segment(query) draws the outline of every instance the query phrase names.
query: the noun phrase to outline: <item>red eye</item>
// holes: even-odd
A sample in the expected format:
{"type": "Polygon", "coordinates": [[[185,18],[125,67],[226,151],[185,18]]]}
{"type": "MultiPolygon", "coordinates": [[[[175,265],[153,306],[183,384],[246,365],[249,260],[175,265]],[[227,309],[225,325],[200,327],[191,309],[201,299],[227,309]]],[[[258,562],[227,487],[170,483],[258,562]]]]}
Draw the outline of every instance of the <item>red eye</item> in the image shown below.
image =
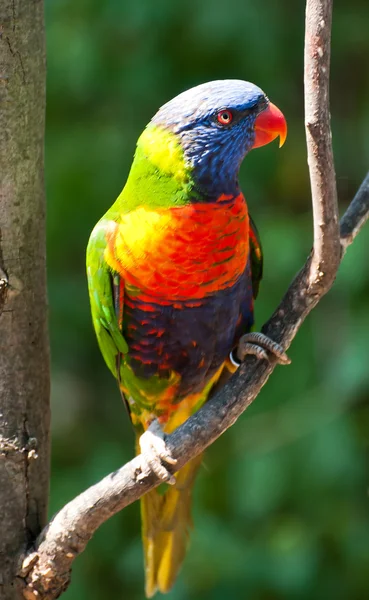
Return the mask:
{"type": "Polygon", "coordinates": [[[228,110],[223,110],[218,113],[217,118],[218,122],[222,125],[228,125],[232,122],[233,118],[232,112],[228,110]]]}

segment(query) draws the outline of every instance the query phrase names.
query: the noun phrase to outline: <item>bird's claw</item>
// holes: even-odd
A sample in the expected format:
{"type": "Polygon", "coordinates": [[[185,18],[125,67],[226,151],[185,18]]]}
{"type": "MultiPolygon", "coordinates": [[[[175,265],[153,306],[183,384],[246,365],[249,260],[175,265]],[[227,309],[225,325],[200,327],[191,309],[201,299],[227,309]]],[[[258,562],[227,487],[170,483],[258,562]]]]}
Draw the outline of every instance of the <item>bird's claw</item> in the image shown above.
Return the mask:
{"type": "Polygon", "coordinates": [[[171,465],[175,465],[178,461],[172,457],[165,441],[165,435],[157,419],[155,419],[141,436],[139,441],[142,457],[142,469],[139,479],[145,477],[147,471],[152,470],[160,480],[169,484],[174,485],[176,481],[175,477],[168,470],[163,463],[171,465]]]}
{"type": "Polygon", "coordinates": [[[237,361],[241,362],[245,359],[246,355],[251,354],[256,356],[260,359],[269,360],[268,351],[276,359],[279,364],[286,365],[291,363],[291,361],[281,346],[281,345],[274,341],[264,334],[260,332],[250,332],[241,337],[235,352],[232,357],[235,362],[237,361]]]}

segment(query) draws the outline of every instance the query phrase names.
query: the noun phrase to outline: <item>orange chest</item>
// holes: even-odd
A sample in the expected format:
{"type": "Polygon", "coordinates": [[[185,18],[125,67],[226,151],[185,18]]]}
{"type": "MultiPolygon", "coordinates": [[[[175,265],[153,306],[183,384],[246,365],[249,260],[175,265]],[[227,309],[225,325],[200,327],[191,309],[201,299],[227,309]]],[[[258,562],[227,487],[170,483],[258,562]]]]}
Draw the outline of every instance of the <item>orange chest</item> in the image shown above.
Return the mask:
{"type": "Polygon", "coordinates": [[[128,287],[138,288],[144,295],[159,297],[163,299],[198,299],[231,286],[245,270],[249,249],[248,237],[249,225],[247,206],[244,198],[241,194],[235,198],[229,199],[222,197],[218,202],[209,204],[201,203],[152,211],[146,208],[141,207],[122,217],[110,234],[105,258],[112,269],[118,272],[128,287]]]}

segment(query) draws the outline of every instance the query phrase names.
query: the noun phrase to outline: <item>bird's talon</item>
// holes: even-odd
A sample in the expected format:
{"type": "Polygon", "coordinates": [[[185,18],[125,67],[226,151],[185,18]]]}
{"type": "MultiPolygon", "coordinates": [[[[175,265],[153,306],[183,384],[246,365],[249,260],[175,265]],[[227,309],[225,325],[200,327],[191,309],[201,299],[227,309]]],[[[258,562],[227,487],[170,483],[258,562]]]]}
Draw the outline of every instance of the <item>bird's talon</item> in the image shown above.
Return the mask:
{"type": "Polygon", "coordinates": [[[237,357],[240,362],[244,360],[247,355],[253,355],[262,360],[269,360],[267,353],[262,347],[250,342],[246,342],[238,346],[237,353],[237,357]]]}
{"type": "Polygon", "coordinates": [[[174,466],[178,461],[173,457],[172,457],[166,445],[164,432],[162,430],[158,421],[154,420],[149,427],[140,438],[139,443],[142,455],[142,472],[138,479],[141,479],[145,477],[145,471],[152,470],[161,481],[166,482],[172,485],[176,482],[175,478],[163,464],[163,462],[174,466]]]}
{"type": "Polygon", "coordinates": [[[237,349],[237,358],[242,362],[247,354],[251,354],[256,356],[260,359],[269,360],[268,352],[281,364],[286,365],[291,363],[291,361],[283,349],[281,345],[274,341],[264,334],[260,332],[251,332],[241,336],[237,349]]]}

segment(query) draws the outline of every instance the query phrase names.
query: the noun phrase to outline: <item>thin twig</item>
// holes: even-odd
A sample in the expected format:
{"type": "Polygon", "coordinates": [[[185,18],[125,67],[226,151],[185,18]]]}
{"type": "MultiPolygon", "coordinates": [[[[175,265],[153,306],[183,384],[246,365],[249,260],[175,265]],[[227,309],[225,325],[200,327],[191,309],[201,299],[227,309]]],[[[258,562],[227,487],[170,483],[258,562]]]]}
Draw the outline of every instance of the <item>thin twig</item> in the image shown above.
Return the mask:
{"type": "MultiPolygon", "coordinates": [[[[328,102],[329,54],[332,1],[326,0],[307,0],[305,58],[307,66],[305,72],[307,139],[314,217],[314,251],[294,280],[276,311],[263,328],[263,332],[287,348],[306,317],[332,285],[344,250],[351,243],[369,216],[369,173],[341,221],[341,241],[339,236],[335,178],[332,157],[328,102]]],[[[56,515],[38,538],[33,552],[24,560],[19,575],[27,600],[55,600],[69,584],[71,566],[75,557],[83,551],[88,541],[103,522],[159,484],[153,472],[141,479],[141,455],[137,457],[75,498],[56,515]]],[[[275,361],[268,362],[249,357],[221,391],[167,438],[167,444],[177,462],[177,470],[201,452],[233,424],[255,398],[276,366],[275,361]]]]}
{"type": "Polygon", "coordinates": [[[346,249],[352,242],[369,217],[369,171],[365,178],[341,221],[340,226],[341,243],[343,254],[346,250],[346,249]]]}

